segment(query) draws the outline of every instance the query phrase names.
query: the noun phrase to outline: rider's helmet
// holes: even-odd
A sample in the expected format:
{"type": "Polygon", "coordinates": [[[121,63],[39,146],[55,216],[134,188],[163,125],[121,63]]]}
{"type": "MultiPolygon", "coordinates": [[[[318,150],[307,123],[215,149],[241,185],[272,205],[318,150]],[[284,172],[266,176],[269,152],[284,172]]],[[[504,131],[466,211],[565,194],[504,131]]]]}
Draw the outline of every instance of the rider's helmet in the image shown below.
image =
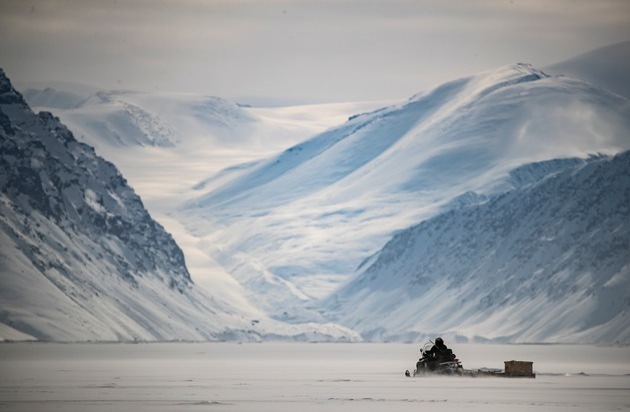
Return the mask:
{"type": "Polygon", "coordinates": [[[444,344],[444,342],[442,338],[441,337],[437,337],[439,338],[436,338],[435,343],[438,346],[443,346],[444,344]]]}

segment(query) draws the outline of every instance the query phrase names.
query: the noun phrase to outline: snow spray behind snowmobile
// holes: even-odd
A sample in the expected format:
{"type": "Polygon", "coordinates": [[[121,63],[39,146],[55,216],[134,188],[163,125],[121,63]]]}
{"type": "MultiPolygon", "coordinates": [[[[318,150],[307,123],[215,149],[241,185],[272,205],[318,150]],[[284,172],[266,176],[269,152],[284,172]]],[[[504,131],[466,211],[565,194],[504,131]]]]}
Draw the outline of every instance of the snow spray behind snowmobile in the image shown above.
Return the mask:
{"type": "MultiPolygon", "coordinates": [[[[416,368],[413,372],[413,376],[429,374],[446,375],[463,375],[463,367],[460,361],[453,353],[451,349],[446,349],[442,354],[437,355],[430,353],[431,347],[435,344],[431,341],[427,341],[420,350],[422,355],[416,364],[416,368]]],[[[404,372],[406,376],[411,377],[412,375],[408,370],[404,372]]]]}

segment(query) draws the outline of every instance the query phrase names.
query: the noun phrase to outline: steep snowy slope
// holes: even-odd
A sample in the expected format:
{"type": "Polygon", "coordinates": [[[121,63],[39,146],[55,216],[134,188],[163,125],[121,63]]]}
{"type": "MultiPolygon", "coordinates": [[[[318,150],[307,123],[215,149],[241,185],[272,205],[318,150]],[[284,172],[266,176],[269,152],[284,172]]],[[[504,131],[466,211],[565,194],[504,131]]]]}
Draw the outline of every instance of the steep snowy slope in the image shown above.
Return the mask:
{"type": "Polygon", "coordinates": [[[550,77],[528,65],[517,64],[445,84],[403,103],[353,117],[345,123],[253,166],[235,180],[214,188],[182,210],[176,217],[185,222],[191,232],[206,241],[206,251],[243,284],[252,298],[275,316],[285,319],[301,319],[316,315],[306,310],[316,298],[324,297],[348,277],[365,257],[377,251],[395,231],[406,228],[453,205],[452,201],[468,202],[511,187],[506,181],[510,169],[531,162],[572,156],[585,157],[595,152],[612,154],[630,148],[630,103],[624,98],[575,79],[550,77]]]}
{"type": "MultiPolygon", "coordinates": [[[[232,289],[239,287],[228,272],[207,253],[208,242],[191,234],[171,213],[185,201],[234,179],[254,167],[257,161],[264,159],[346,120],[350,115],[383,106],[389,102],[366,102],[325,104],[289,107],[259,108],[243,107],[219,98],[186,94],[126,92],[97,92],[71,86],[66,90],[63,84],[54,89],[29,90],[28,97],[34,103],[40,105],[34,109],[52,111],[72,130],[79,141],[93,143],[98,154],[111,161],[120,169],[140,196],[153,217],[168,229],[184,252],[188,268],[197,285],[216,290],[218,285],[235,284],[222,295],[236,295],[232,289]],[[112,140],[109,123],[112,116],[124,116],[126,124],[135,124],[130,133],[141,128],[142,117],[132,117],[131,113],[118,110],[125,105],[136,107],[149,114],[174,133],[176,142],[174,146],[146,146],[135,140],[126,139],[127,145],[123,146],[112,140]],[[84,95],[84,102],[77,107],[69,108],[67,95],[84,95]],[[109,96],[109,100],[98,97],[109,96]]],[[[237,293],[237,303],[243,298],[237,293]]]]}
{"type": "Polygon", "coordinates": [[[326,313],[336,313],[337,319],[371,339],[419,339],[444,334],[472,339],[492,339],[514,342],[557,342],[630,343],[630,160],[630,150],[614,157],[594,157],[587,160],[570,159],[526,165],[511,174],[515,189],[490,201],[446,212],[399,233],[359,269],[356,277],[324,302],[326,313]]]}
{"type": "Polygon", "coordinates": [[[192,281],[184,261],[184,255],[169,234],[149,216],[140,199],[113,165],[97,156],[90,146],[77,142],[68,129],[49,113],[35,115],[0,69],[0,284],[0,338],[31,338],[47,340],[170,340],[260,339],[266,337],[293,339],[357,339],[357,334],[334,325],[286,325],[272,321],[245,300],[237,286],[216,283],[216,291],[202,292],[192,281]]]}

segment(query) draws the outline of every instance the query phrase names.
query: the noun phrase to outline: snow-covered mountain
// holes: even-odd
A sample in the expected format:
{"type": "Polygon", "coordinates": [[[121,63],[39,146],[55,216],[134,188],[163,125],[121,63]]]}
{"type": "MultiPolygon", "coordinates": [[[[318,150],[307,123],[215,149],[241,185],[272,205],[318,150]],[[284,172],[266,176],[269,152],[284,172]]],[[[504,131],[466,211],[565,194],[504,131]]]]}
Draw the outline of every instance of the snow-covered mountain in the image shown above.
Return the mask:
{"type": "Polygon", "coordinates": [[[567,157],[587,158],[591,153],[614,154],[630,148],[630,102],[625,98],[579,80],[566,77],[551,77],[525,64],[516,64],[445,84],[400,104],[351,117],[348,121],[253,166],[222,186],[216,186],[187,206],[176,215],[195,236],[204,240],[206,253],[212,256],[248,290],[250,298],[278,318],[290,320],[316,318],[321,315],[311,310],[318,298],[324,297],[349,278],[364,258],[377,252],[394,233],[456,206],[478,201],[511,188],[510,170],[528,163],[567,157]]]}
{"type": "MultiPolygon", "coordinates": [[[[64,92],[40,90],[29,94],[29,99],[59,116],[80,141],[94,144],[97,153],[114,162],[138,193],[152,215],[171,232],[183,250],[195,286],[204,286],[223,312],[236,313],[244,320],[241,331],[254,324],[261,336],[273,336],[288,325],[264,317],[295,323],[338,319],[374,339],[420,339],[423,331],[411,324],[379,328],[378,316],[387,318],[387,310],[375,304],[374,313],[346,310],[345,302],[354,302],[353,292],[365,297],[363,288],[346,286],[332,299],[337,288],[365,272],[391,237],[432,218],[484,205],[572,170],[582,170],[630,148],[630,102],[617,91],[567,76],[550,76],[525,64],[516,64],[447,83],[395,105],[356,104],[275,108],[252,108],[205,96],[110,91],[84,94],[85,100],[76,102],[64,92]],[[136,130],[145,130],[148,137],[120,141],[111,138],[122,117],[129,127],[118,129],[133,136],[136,130]],[[152,144],[164,129],[169,131],[169,144],[152,144]],[[135,115],[130,105],[146,115],[135,115]]],[[[592,341],[596,323],[560,327],[555,335],[550,329],[522,328],[503,319],[492,324],[472,323],[471,330],[455,325],[447,331],[468,338],[520,341],[539,340],[592,341]],[[487,331],[498,324],[505,325],[499,334],[487,331]]],[[[625,335],[606,332],[617,319],[608,316],[624,306],[620,303],[602,316],[601,333],[623,342],[625,335]]],[[[535,254],[539,267],[547,267],[556,256],[535,254]]],[[[558,297],[566,290],[547,283],[558,297]]],[[[348,330],[336,329],[337,336],[352,336],[348,330]]],[[[607,275],[599,273],[593,288],[607,275]]]]}
{"type": "Polygon", "coordinates": [[[372,102],[342,103],[286,107],[260,108],[244,107],[220,98],[186,94],[107,91],[96,92],[73,85],[66,91],[61,84],[59,89],[29,89],[28,97],[36,106],[34,110],[52,111],[71,129],[78,140],[94,146],[98,154],[115,163],[140,196],[153,217],[168,229],[183,250],[191,276],[198,285],[216,289],[217,283],[226,284],[235,283],[230,274],[207,251],[208,241],[188,232],[173,212],[184,201],[228,182],[252,169],[257,162],[344,121],[352,114],[380,107],[386,103],[372,102]],[[116,139],[111,140],[112,117],[123,116],[126,124],[136,125],[129,128],[131,134],[142,127],[141,116],[134,117],[121,107],[135,106],[174,132],[174,145],[164,146],[143,145],[140,139],[125,139],[127,145],[120,145],[116,139]],[[83,101],[76,107],[68,104],[67,94],[83,96],[83,101]]]}
{"type": "Polygon", "coordinates": [[[67,116],[66,122],[72,125],[73,132],[85,137],[84,142],[97,147],[105,144],[115,146],[144,146],[167,147],[174,146],[179,138],[171,127],[157,116],[145,109],[124,99],[125,95],[133,95],[133,92],[119,91],[100,91],[90,96],[86,97],[68,92],[48,88],[43,90],[28,89],[24,97],[30,104],[37,108],[64,109],[67,116]],[[96,140],[89,139],[92,136],[99,136],[96,140]]]}
{"type": "Polygon", "coordinates": [[[444,334],[467,339],[491,339],[513,342],[556,342],[629,343],[630,336],[630,150],[613,157],[559,160],[526,165],[513,171],[510,177],[516,189],[485,202],[449,211],[396,234],[380,251],[365,262],[352,280],[324,302],[325,310],[342,323],[362,333],[368,339],[384,340],[416,339],[444,334]]]}
{"type": "Polygon", "coordinates": [[[77,340],[160,340],[275,339],[356,340],[358,335],[337,325],[286,325],[272,320],[245,300],[237,286],[215,283],[216,290],[204,291],[197,287],[190,277],[182,252],[171,236],[149,215],[142,202],[114,165],[97,156],[93,148],[76,140],[71,132],[49,112],[34,114],[0,69],[0,283],[0,339],[77,340]]]}

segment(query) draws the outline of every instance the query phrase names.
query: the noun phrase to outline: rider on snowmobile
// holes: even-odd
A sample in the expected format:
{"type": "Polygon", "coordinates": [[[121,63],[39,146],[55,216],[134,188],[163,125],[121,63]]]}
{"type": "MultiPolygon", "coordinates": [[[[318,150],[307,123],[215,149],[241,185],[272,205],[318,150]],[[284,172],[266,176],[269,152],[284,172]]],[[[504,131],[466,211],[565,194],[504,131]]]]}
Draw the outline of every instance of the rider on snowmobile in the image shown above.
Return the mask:
{"type": "Polygon", "coordinates": [[[440,362],[452,361],[455,357],[452,351],[445,344],[442,337],[436,338],[434,346],[430,350],[425,353],[425,356],[429,361],[428,365],[430,370],[434,370],[440,362]]]}

